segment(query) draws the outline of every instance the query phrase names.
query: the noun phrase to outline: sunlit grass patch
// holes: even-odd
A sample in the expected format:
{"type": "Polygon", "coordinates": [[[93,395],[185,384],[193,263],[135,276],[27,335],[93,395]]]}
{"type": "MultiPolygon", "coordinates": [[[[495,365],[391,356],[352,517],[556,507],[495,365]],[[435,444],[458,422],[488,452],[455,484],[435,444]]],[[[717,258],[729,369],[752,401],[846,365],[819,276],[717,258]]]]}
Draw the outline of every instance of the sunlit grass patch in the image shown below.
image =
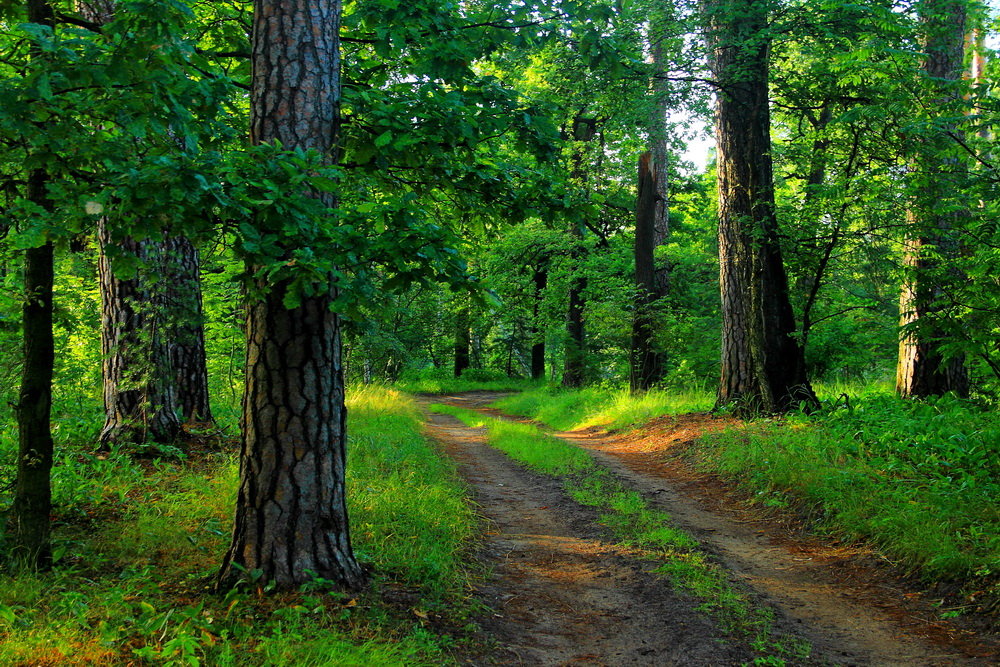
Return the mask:
{"type": "Polygon", "coordinates": [[[615,429],[641,425],[661,416],[708,410],[712,408],[715,396],[704,390],[674,391],[655,390],[633,395],[625,388],[588,387],[580,390],[567,390],[547,388],[534,389],[501,399],[494,406],[509,413],[527,417],[544,423],[558,430],[573,430],[597,426],[615,429]]]}

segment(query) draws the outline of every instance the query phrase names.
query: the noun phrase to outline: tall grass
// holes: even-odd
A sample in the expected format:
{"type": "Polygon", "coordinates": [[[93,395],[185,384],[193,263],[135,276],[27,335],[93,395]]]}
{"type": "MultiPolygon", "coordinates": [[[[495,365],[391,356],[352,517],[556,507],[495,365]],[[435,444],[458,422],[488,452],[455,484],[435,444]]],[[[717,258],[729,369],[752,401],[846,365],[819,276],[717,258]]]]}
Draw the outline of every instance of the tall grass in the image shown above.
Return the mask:
{"type": "Polygon", "coordinates": [[[690,412],[705,411],[712,408],[714,397],[708,390],[697,388],[685,391],[671,392],[658,390],[632,395],[627,388],[590,387],[577,390],[567,390],[552,388],[538,388],[505,398],[495,403],[495,407],[510,413],[534,419],[557,429],[566,431],[598,426],[613,429],[640,425],[662,416],[690,412]]]}
{"type": "Polygon", "coordinates": [[[453,468],[420,433],[421,417],[413,401],[393,390],[375,387],[349,391],[348,491],[355,550],[374,570],[370,590],[350,595],[330,590],[322,581],[297,593],[261,597],[254,590],[236,590],[221,596],[209,590],[229,539],[238,468],[232,450],[192,461],[162,460],[139,463],[119,453],[104,461],[89,455],[90,442],[66,445],[57,468],[56,568],[50,573],[0,575],[0,664],[65,665],[87,664],[284,665],[435,665],[449,662],[448,649],[460,638],[430,628],[427,618],[441,618],[445,626],[461,628],[472,609],[467,593],[473,573],[467,567],[466,546],[476,531],[476,520],[453,468]],[[404,602],[386,603],[381,591],[405,591],[404,602]]]}

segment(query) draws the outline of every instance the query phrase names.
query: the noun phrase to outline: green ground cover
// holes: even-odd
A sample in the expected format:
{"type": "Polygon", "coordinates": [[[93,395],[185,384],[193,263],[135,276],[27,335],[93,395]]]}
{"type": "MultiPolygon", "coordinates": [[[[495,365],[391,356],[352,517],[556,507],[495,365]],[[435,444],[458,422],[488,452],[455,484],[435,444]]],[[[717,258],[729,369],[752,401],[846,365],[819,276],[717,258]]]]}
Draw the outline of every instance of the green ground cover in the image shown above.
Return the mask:
{"type": "MultiPolygon", "coordinates": [[[[91,453],[91,442],[63,443],[56,473],[56,568],[51,573],[0,575],[0,664],[63,665],[83,664],[266,665],[435,665],[448,663],[450,646],[461,638],[473,608],[466,599],[471,578],[466,549],[478,526],[453,468],[420,433],[420,414],[414,402],[397,391],[381,387],[352,390],[349,395],[349,501],[356,552],[374,570],[371,590],[357,596],[331,592],[322,579],[294,594],[262,595],[252,586],[217,596],[208,590],[228,542],[237,478],[233,442],[224,442],[224,451],[182,458],[137,459],[116,451],[102,459],[91,453]]],[[[13,444],[5,437],[1,445],[8,450],[13,444]]]]}

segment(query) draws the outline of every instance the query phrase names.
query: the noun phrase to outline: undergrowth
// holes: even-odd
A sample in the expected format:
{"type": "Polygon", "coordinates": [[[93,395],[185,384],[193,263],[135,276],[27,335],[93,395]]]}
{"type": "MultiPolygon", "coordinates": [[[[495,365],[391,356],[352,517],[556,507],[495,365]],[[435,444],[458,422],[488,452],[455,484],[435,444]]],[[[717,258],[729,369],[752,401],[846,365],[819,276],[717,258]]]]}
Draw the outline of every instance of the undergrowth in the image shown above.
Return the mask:
{"type": "Polygon", "coordinates": [[[238,470],[231,442],[223,452],[141,461],[117,451],[102,459],[90,453],[91,442],[64,444],[54,473],[57,505],[55,514],[56,566],[51,573],[0,575],[0,664],[63,665],[87,664],[248,665],[436,665],[449,662],[449,650],[462,638],[474,608],[466,598],[472,572],[467,567],[466,544],[474,535],[477,523],[453,469],[420,434],[420,414],[412,400],[382,387],[349,392],[349,503],[356,554],[374,568],[369,590],[354,595],[336,591],[320,578],[296,593],[260,595],[267,582],[217,596],[210,588],[229,541],[238,470]]]}
{"type": "Polygon", "coordinates": [[[785,420],[764,420],[701,438],[694,452],[701,465],[729,477],[734,477],[770,504],[793,502],[809,511],[824,529],[848,538],[866,540],[903,568],[929,580],[954,579],[997,581],[1000,571],[1000,417],[952,397],[907,402],[891,396],[871,396],[849,408],[830,411],[811,417],[794,415],[785,420]]]}
{"type": "Polygon", "coordinates": [[[600,521],[625,546],[642,550],[645,557],[658,562],[655,571],[676,586],[701,600],[700,609],[712,615],[725,631],[744,637],[753,649],[762,654],[760,664],[783,664],[783,658],[806,658],[811,650],[799,640],[780,635],[774,630],[772,610],[755,605],[748,596],[730,584],[726,570],[710,561],[700,549],[697,541],[685,532],[675,527],[667,514],[651,507],[641,494],[628,488],[614,475],[596,463],[588,453],[529,424],[517,423],[485,416],[473,410],[435,403],[430,409],[435,412],[452,415],[471,427],[486,427],[489,444],[538,472],[561,480],[567,493],[580,504],[596,508],[601,512],[600,521]]]}

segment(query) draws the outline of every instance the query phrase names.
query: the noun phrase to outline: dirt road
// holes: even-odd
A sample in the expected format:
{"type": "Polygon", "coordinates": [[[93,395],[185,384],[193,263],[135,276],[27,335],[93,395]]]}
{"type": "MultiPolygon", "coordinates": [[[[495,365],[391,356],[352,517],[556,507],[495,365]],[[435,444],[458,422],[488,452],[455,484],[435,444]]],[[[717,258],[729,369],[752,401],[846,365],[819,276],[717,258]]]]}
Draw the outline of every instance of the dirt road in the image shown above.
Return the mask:
{"type": "MultiPolygon", "coordinates": [[[[697,603],[647,572],[652,567],[605,539],[594,512],[568,499],[557,481],[535,474],[487,445],[482,431],[466,427],[450,416],[430,414],[428,430],[456,460],[489,526],[482,557],[494,569],[480,594],[494,611],[482,624],[495,643],[491,651],[469,658],[478,664],[569,665],[739,665],[753,662],[754,653],[740,641],[727,636],[707,616],[696,610],[697,603]]],[[[883,665],[996,665],[993,650],[954,634],[933,619],[915,618],[904,602],[906,592],[886,580],[864,581],[865,571],[852,551],[798,539],[721,509],[718,497],[694,497],[702,489],[634,436],[566,432],[560,436],[592,452],[595,458],[701,541],[705,549],[731,572],[734,580],[776,611],[778,627],[813,644],[812,656],[799,664],[883,665]]],[[[498,396],[484,392],[426,399],[483,411],[498,396]]],[[[701,428],[681,421],[679,427],[701,428]]]]}

